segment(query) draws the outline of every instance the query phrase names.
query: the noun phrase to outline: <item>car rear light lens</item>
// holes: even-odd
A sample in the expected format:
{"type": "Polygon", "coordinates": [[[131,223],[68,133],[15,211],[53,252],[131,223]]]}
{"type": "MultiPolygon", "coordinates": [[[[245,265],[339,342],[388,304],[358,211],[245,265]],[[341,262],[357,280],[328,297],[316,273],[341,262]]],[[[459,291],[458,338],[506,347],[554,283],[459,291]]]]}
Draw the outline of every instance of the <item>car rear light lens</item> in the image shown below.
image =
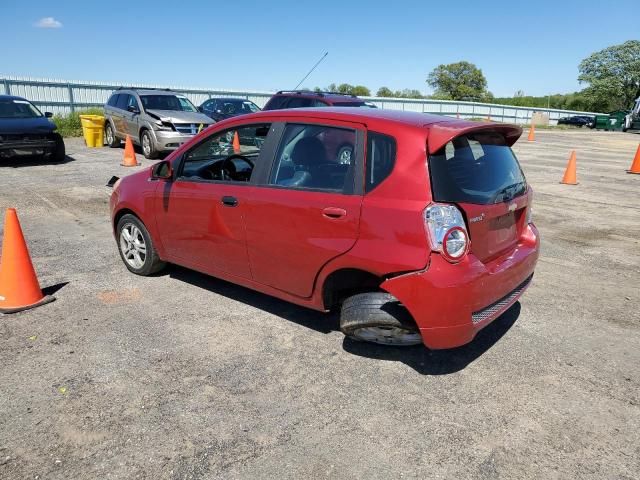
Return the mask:
{"type": "Polygon", "coordinates": [[[460,261],[466,255],[469,250],[470,243],[463,217],[460,211],[456,206],[447,204],[436,204],[429,205],[425,211],[425,222],[432,251],[441,253],[447,260],[453,263],[460,261]]]}
{"type": "Polygon", "coordinates": [[[450,260],[457,261],[463,257],[467,252],[467,248],[469,243],[466,231],[459,227],[452,227],[445,235],[443,245],[443,254],[450,260]]]}

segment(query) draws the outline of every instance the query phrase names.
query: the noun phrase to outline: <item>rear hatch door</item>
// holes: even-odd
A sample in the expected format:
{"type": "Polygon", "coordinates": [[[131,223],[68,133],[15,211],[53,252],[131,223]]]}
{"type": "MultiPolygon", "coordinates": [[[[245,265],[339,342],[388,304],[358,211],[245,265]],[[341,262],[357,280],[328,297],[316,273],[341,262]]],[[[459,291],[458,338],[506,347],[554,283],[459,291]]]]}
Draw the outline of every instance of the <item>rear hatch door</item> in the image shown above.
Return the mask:
{"type": "Polygon", "coordinates": [[[511,251],[516,245],[526,225],[526,210],[530,202],[530,191],[523,173],[515,156],[510,147],[513,139],[501,129],[495,129],[488,126],[484,129],[462,130],[458,136],[454,135],[434,152],[429,155],[429,168],[432,191],[434,201],[455,204],[465,213],[471,241],[471,252],[479,259],[484,262],[511,251]]]}

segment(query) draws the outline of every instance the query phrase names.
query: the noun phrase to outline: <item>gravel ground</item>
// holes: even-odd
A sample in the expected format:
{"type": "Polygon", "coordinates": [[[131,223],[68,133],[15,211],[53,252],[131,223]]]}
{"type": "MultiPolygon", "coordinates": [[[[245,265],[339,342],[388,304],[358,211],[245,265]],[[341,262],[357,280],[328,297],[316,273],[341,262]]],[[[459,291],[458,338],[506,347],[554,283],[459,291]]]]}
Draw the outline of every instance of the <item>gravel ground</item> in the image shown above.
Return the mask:
{"type": "Polygon", "coordinates": [[[118,257],[108,218],[108,178],[133,171],[119,166],[123,150],[87,149],[77,140],[67,141],[68,161],[54,166],[31,161],[0,166],[0,208],[17,207],[42,286],[58,300],[32,311],[0,316],[0,479],[385,478],[565,478],[622,479],[640,477],[640,316],[638,312],[640,269],[640,176],[627,175],[640,135],[577,131],[538,131],[535,144],[522,139],[514,148],[535,191],[534,218],[543,236],[542,254],[533,284],[522,300],[465,347],[433,353],[423,348],[397,349],[349,342],[337,329],[337,318],[309,311],[222,281],[173,266],[161,276],[146,279],[129,274],[118,257]],[[578,152],[578,186],[559,185],[571,148],[578,152]]]}

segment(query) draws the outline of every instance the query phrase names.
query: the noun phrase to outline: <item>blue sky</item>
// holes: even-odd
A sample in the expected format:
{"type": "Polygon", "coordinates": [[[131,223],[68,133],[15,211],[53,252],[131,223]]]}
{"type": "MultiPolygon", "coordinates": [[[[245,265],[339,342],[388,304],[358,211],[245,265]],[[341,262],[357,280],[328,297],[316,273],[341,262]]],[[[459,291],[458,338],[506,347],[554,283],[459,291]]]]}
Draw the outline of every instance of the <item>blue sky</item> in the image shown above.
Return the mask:
{"type": "Polygon", "coordinates": [[[495,1],[431,1],[303,2],[292,0],[250,1],[187,1],[179,2],[145,1],[78,1],[2,0],[0,6],[2,58],[0,75],[10,75],[130,83],[135,82],[177,86],[261,90],[293,88],[326,50],[330,54],[305,83],[308,88],[342,82],[367,85],[374,93],[382,85],[395,89],[414,88],[429,94],[425,79],[437,64],[466,60],[476,63],[487,77],[489,88],[496,96],[509,96],[519,89],[532,96],[579,90],[577,65],[589,54],[610,45],[640,37],[638,1],[539,0],[535,2],[495,1]]]}

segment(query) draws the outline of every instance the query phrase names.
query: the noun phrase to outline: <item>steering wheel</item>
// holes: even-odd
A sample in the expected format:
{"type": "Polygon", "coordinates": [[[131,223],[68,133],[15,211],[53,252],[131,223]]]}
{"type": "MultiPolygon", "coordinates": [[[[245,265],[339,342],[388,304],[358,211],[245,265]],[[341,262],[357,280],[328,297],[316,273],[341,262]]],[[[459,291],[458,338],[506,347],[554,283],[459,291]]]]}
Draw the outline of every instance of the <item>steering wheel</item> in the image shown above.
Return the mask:
{"type": "MultiPolygon", "coordinates": [[[[226,158],[222,161],[223,166],[228,162],[236,158],[241,160],[248,164],[251,168],[252,170],[255,166],[255,163],[247,157],[242,155],[236,154],[232,154],[226,158]]],[[[235,164],[233,167],[235,172],[235,164]]]]}

